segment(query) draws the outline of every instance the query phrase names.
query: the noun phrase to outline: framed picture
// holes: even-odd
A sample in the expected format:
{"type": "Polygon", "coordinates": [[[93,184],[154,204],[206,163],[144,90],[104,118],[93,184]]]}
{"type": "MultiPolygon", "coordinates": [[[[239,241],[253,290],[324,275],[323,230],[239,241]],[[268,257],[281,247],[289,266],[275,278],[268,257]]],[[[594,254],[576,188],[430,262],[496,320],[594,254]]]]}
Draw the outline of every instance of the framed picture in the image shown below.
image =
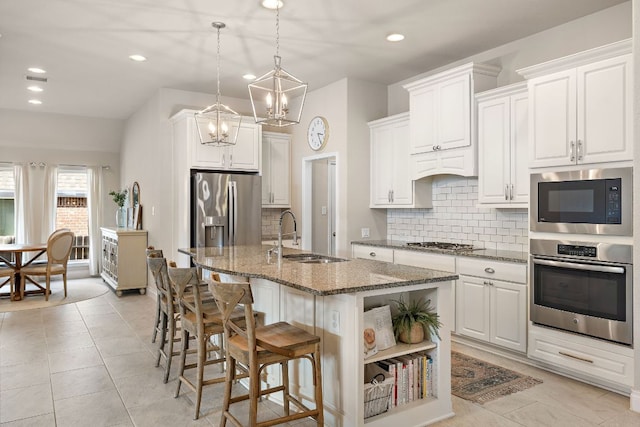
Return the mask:
{"type": "Polygon", "coordinates": [[[134,215],[133,213],[134,219],[134,227],[137,231],[142,229],[142,205],[138,204],[134,207],[134,215]]]}
{"type": "Polygon", "coordinates": [[[134,212],[134,208],[132,207],[128,207],[127,210],[127,224],[126,228],[134,228],[135,226],[134,212]]]}

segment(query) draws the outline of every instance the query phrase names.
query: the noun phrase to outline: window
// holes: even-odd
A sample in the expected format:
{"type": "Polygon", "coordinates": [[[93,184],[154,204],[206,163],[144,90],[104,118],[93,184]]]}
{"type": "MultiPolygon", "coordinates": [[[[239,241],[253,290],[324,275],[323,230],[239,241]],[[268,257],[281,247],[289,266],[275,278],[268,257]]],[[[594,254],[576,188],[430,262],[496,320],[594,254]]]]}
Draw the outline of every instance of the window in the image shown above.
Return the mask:
{"type": "Polygon", "coordinates": [[[68,228],[75,234],[75,240],[69,260],[89,259],[88,215],[87,198],[87,173],[85,167],[67,166],[61,166],[58,168],[57,181],[57,197],[56,220],[56,229],[63,228],[68,228]]]}
{"type": "Polygon", "coordinates": [[[8,243],[12,242],[15,235],[15,202],[15,184],[13,168],[10,164],[0,164],[0,240],[4,243],[8,243]]]}

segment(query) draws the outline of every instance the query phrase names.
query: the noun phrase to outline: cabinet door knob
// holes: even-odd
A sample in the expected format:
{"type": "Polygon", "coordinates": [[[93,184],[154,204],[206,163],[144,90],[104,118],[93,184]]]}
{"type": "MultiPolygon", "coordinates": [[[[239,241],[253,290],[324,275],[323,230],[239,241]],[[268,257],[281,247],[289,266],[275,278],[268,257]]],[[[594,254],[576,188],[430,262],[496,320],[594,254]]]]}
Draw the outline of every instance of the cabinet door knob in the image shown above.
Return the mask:
{"type": "Polygon", "coordinates": [[[372,257],[376,257],[376,253],[372,251],[372,252],[369,253],[369,256],[372,257]]]}
{"type": "Polygon", "coordinates": [[[484,269],[485,272],[489,274],[491,274],[495,273],[495,270],[493,268],[489,267],[488,267],[484,269]]]}

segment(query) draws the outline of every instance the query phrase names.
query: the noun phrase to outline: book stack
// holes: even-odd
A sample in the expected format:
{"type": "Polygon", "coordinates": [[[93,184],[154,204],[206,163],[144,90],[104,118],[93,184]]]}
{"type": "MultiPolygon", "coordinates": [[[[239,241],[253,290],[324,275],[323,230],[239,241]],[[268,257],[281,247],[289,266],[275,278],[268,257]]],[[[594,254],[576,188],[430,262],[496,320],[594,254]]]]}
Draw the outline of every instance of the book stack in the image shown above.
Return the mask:
{"type": "Polygon", "coordinates": [[[394,387],[390,397],[389,406],[391,408],[408,404],[416,400],[428,398],[434,396],[433,360],[427,352],[416,352],[376,362],[380,367],[390,374],[394,379],[394,387]]]}

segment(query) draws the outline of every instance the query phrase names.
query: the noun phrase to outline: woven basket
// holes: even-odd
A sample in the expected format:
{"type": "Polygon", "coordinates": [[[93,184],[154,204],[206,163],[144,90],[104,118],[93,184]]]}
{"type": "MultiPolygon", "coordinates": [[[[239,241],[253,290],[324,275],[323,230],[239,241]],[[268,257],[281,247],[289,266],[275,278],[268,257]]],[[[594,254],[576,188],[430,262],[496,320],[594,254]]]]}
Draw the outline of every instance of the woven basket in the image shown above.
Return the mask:
{"type": "Polygon", "coordinates": [[[364,403],[364,418],[366,419],[387,411],[389,407],[390,400],[394,384],[394,378],[387,372],[374,363],[365,365],[364,403]]]}

